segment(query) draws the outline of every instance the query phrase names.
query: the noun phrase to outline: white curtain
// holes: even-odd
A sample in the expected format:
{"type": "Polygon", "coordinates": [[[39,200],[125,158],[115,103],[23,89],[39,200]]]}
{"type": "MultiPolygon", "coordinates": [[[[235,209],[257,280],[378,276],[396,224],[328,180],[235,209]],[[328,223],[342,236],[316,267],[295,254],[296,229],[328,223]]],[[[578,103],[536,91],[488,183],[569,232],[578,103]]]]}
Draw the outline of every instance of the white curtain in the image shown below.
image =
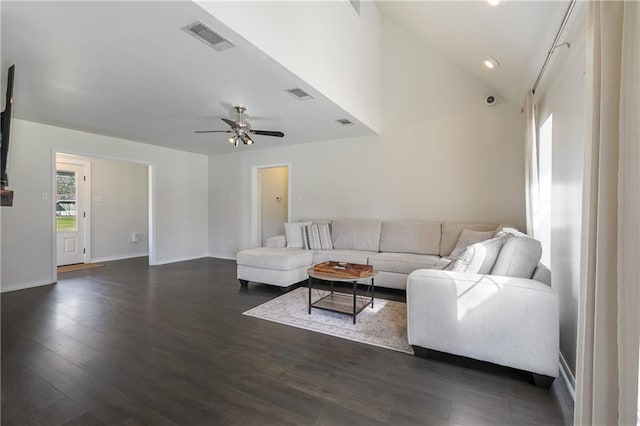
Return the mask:
{"type": "Polygon", "coordinates": [[[538,164],[537,141],[537,127],[535,115],[534,93],[530,91],[526,95],[525,106],[525,175],[526,215],[526,231],[529,235],[534,236],[534,213],[538,203],[538,164]]]}
{"type": "Polygon", "coordinates": [[[594,1],[589,3],[586,75],[585,110],[586,125],[581,274],[581,286],[579,306],[577,375],[575,417],[575,425],[638,425],[638,376],[640,328],[640,121],[640,2],[594,1]]]}

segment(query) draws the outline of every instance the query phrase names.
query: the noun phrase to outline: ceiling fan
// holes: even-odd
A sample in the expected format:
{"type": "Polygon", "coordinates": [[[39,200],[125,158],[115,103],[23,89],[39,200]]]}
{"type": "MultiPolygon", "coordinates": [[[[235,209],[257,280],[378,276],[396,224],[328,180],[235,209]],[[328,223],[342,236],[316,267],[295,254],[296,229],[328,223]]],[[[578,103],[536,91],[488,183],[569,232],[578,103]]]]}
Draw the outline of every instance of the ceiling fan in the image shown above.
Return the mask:
{"type": "Polygon", "coordinates": [[[235,122],[229,119],[221,118],[222,120],[232,128],[229,130],[207,130],[195,131],[195,133],[234,133],[229,139],[229,143],[233,144],[236,148],[241,140],[246,145],[250,145],[254,143],[253,139],[250,136],[250,134],[278,137],[283,137],[284,133],[280,131],[253,130],[248,122],[244,121],[243,114],[246,110],[246,107],[242,106],[235,106],[234,109],[239,116],[235,122]]]}

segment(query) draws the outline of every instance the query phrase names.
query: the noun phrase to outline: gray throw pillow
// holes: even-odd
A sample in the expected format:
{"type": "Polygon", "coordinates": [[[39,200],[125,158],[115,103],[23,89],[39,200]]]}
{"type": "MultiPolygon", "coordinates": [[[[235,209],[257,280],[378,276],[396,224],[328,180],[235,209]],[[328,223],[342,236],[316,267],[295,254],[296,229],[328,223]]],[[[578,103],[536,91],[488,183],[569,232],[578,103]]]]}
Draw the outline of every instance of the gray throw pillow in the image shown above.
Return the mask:
{"type": "Polygon", "coordinates": [[[494,231],[476,231],[465,229],[463,229],[453,250],[448,257],[451,259],[455,260],[459,257],[465,252],[466,248],[474,244],[478,243],[482,241],[488,240],[494,237],[494,231]]]}
{"type": "Polygon", "coordinates": [[[317,223],[318,228],[321,248],[323,250],[332,250],[333,248],[331,237],[330,225],[327,223],[317,223]]]}
{"type": "Polygon", "coordinates": [[[311,225],[306,225],[302,227],[303,241],[303,245],[305,249],[310,250],[321,250],[321,241],[318,226],[316,223],[311,225]]]}

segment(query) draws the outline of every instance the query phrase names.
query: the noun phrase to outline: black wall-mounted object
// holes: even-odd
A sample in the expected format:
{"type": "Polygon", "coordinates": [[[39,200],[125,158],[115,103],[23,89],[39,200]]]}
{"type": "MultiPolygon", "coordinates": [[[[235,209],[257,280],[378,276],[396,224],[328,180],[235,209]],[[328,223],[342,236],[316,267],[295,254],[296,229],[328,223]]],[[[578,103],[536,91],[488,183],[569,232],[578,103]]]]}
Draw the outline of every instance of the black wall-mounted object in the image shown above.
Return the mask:
{"type": "Polygon", "coordinates": [[[2,192],[0,195],[1,206],[11,206],[13,203],[13,191],[5,190],[9,182],[8,176],[9,166],[9,149],[11,129],[13,98],[13,89],[15,69],[15,64],[8,68],[8,73],[5,108],[0,117],[0,136],[0,155],[1,159],[0,168],[0,189],[2,192]]]}

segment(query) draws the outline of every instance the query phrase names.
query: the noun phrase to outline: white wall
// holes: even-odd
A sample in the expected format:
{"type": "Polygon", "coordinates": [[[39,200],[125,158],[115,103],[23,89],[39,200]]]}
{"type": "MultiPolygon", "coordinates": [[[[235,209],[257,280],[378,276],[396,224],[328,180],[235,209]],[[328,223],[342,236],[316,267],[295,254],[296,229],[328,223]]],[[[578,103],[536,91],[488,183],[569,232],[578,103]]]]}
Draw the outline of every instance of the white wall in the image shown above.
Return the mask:
{"type": "Polygon", "coordinates": [[[379,48],[380,16],[374,2],[361,1],[361,12],[358,18],[347,0],[333,1],[301,1],[289,2],[267,1],[228,2],[195,0],[197,4],[282,65],[376,132],[380,131],[380,52],[379,48]]]}
{"type": "Polygon", "coordinates": [[[205,156],[119,139],[14,119],[12,129],[12,142],[10,187],[15,190],[14,206],[2,210],[2,274],[1,289],[5,291],[50,283],[55,280],[55,269],[53,265],[53,205],[51,200],[53,187],[54,151],[150,163],[155,174],[155,199],[152,203],[155,213],[155,253],[156,263],[165,263],[178,260],[207,256],[207,215],[208,201],[207,174],[208,160],[205,156]],[[43,200],[43,192],[49,199],[43,200]]]}
{"type": "Polygon", "coordinates": [[[562,355],[571,373],[575,376],[577,333],[577,316],[580,281],[580,263],[581,215],[584,145],[584,81],[586,25],[586,7],[581,6],[574,11],[574,17],[566,40],[571,42],[571,49],[564,48],[557,51],[553,65],[548,70],[536,94],[538,106],[538,124],[542,124],[551,113],[553,115],[551,229],[551,265],[553,286],[558,293],[560,304],[560,347],[562,355]]]}
{"type": "Polygon", "coordinates": [[[148,255],[148,231],[149,227],[148,190],[148,166],[143,164],[90,157],[58,155],[59,160],[70,160],[79,159],[90,163],[91,171],[90,181],[91,189],[90,212],[90,253],[92,262],[97,262],[148,255]],[[131,236],[134,232],[140,234],[140,242],[131,242],[131,236]]]}
{"type": "Polygon", "coordinates": [[[288,221],[288,168],[284,166],[282,167],[271,167],[258,170],[261,189],[261,238],[263,246],[267,237],[284,234],[284,223],[288,221]]]}
{"type": "Polygon", "coordinates": [[[507,223],[522,228],[524,223],[523,120],[519,105],[501,104],[487,108],[483,102],[486,88],[440,55],[383,17],[381,33],[382,133],[378,136],[321,142],[268,150],[246,151],[210,157],[209,178],[210,203],[209,212],[210,252],[213,256],[234,257],[238,250],[250,247],[250,167],[256,165],[290,163],[292,220],[308,217],[319,218],[349,217],[353,218],[414,219],[507,223]]]}

